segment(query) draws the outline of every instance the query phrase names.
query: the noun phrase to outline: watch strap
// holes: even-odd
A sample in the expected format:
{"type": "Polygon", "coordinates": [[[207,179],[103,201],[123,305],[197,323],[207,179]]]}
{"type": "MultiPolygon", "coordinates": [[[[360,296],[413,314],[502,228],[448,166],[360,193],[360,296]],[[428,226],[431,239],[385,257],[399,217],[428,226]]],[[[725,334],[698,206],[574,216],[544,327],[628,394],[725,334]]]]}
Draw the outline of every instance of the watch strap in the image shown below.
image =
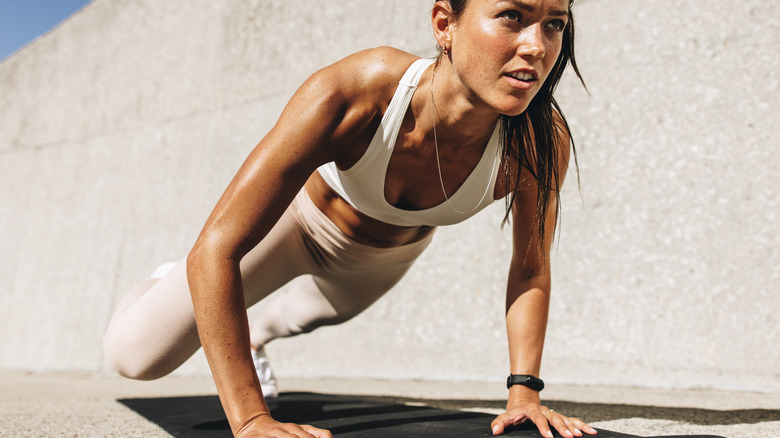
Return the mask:
{"type": "Polygon", "coordinates": [[[511,388],[511,386],[516,385],[520,385],[525,386],[531,389],[536,391],[540,391],[544,389],[544,382],[540,379],[534,376],[521,374],[513,374],[508,377],[507,382],[507,388],[511,388]]]}

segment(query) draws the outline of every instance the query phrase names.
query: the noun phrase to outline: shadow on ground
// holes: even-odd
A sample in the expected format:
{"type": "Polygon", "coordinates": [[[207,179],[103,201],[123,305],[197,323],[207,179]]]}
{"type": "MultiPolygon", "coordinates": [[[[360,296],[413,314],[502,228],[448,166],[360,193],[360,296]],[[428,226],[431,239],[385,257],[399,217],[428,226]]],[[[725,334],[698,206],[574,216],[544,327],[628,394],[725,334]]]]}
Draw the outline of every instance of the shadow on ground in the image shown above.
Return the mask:
{"type": "MultiPolygon", "coordinates": [[[[460,411],[467,408],[501,408],[504,402],[463,400],[426,400],[378,397],[359,397],[304,393],[284,393],[279,398],[268,401],[273,415],[278,421],[312,425],[330,430],[334,436],[346,438],[369,437],[373,438],[428,437],[466,438],[491,436],[489,425],[494,416],[490,414],[460,411]]],[[[191,397],[132,399],[120,399],[121,403],[158,425],[176,438],[184,438],[232,436],[217,396],[197,396],[191,397]]],[[[561,401],[548,401],[551,408],[587,418],[589,422],[638,417],[692,422],[711,425],[772,421],[780,419],[780,411],[716,411],[696,409],[659,408],[640,406],[577,403],[561,401]]],[[[528,426],[520,426],[503,436],[512,437],[540,438],[539,432],[528,426]]],[[[636,436],[599,429],[599,438],[636,438],[636,436]]],[[[710,436],[698,438],[722,438],[710,436]]]]}
{"type": "MultiPolygon", "coordinates": [[[[719,425],[752,424],[773,421],[780,421],[780,410],[755,409],[733,410],[718,410],[691,408],[644,406],[638,405],[598,403],[583,403],[554,400],[544,400],[545,404],[556,411],[563,412],[567,415],[585,419],[589,422],[596,422],[635,418],[642,418],[656,420],[667,420],[698,425],[719,425]]],[[[453,409],[457,410],[475,408],[503,409],[506,401],[442,400],[423,400],[426,405],[443,409],[453,409]]],[[[419,404],[420,400],[395,398],[390,400],[400,403],[411,402],[419,404]]]]}

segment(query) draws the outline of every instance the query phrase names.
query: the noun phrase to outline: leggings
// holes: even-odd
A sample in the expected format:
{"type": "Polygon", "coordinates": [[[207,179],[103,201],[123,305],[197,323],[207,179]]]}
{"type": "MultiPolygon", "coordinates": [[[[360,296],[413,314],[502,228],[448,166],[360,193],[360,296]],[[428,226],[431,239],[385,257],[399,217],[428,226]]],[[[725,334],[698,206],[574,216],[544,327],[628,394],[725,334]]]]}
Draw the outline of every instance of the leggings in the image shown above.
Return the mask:
{"type": "MultiPolygon", "coordinates": [[[[378,248],[358,243],[344,235],[313,203],[302,189],[269,234],[240,261],[246,306],[251,306],[294,279],[292,288],[271,297],[250,329],[251,344],[257,349],[274,339],[309,332],[320,326],[340,323],[348,320],[367,308],[399,281],[430,242],[432,234],[425,239],[395,248],[378,248]]],[[[186,274],[186,258],[161,279],[148,279],[134,287],[121,301],[110,322],[104,338],[104,352],[109,365],[121,375],[136,379],[149,380],[167,375],[195,353],[200,346],[186,274]]]]}

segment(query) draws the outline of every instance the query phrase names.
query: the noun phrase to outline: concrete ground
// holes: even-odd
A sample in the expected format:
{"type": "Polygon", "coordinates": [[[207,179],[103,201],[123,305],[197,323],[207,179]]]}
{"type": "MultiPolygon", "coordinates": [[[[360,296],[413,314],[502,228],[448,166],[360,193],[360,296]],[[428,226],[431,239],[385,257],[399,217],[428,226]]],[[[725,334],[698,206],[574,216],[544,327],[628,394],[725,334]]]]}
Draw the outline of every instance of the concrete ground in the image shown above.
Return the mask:
{"type": "MultiPolygon", "coordinates": [[[[0,370],[0,437],[168,437],[166,432],[117,402],[117,398],[182,396],[216,394],[210,376],[192,377],[173,376],[152,382],[134,382],[110,374],[34,373],[0,370]]],[[[552,408],[588,420],[592,426],[638,435],[710,434],[733,438],[780,437],[780,394],[704,391],[670,391],[627,388],[583,387],[550,385],[543,393],[545,402],[552,408]]],[[[460,383],[456,385],[439,382],[280,379],[281,391],[300,391],[392,397],[402,402],[428,404],[437,407],[495,413],[500,412],[506,392],[500,385],[477,383],[460,383]]]]}

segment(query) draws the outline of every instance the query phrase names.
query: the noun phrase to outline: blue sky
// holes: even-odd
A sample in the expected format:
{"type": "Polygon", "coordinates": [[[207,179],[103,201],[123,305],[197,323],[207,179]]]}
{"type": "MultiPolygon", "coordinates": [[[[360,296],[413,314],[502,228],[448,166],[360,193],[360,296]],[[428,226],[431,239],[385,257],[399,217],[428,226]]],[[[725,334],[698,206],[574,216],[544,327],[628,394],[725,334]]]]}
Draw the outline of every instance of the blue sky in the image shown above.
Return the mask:
{"type": "Polygon", "coordinates": [[[33,40],[51,29],[87,4],[91,0],[0,0],[0,60],[4,59],[33,40]]]}

